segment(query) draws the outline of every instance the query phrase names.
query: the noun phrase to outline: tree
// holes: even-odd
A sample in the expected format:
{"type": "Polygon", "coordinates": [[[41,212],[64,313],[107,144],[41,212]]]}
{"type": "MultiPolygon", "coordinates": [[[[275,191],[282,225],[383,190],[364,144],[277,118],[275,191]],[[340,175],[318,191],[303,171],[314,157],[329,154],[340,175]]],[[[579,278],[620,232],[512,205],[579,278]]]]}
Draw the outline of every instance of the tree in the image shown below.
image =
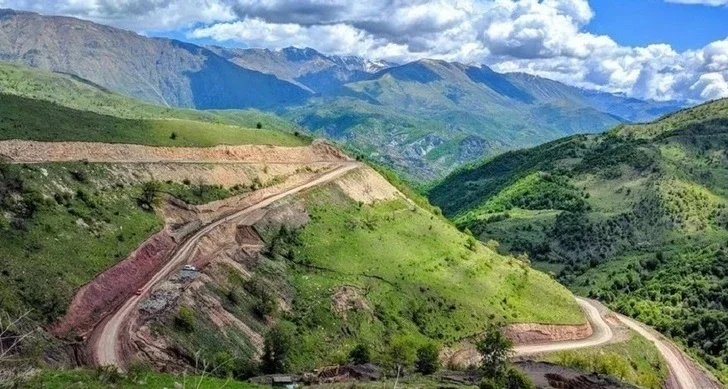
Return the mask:
{"type": "Polygon", "coordinates": [[[148,181],[143,184],[142,188],[142,192],[138,200],[139,203],[142,208],[149,211],[153,210],[154,206],[158,204],[160,199],[159,194],[160,189],[161,191],[161,185],[156,181],[148,181]]]}
{"type": "Polygon", "coordinates": [[[353,364],[366,364],[371,361],[371,357],[369,348],[366,344],[360,343],[350,351],[349,356],[349,361],[353,364]]]}
{"type": "Polygon", "coordinates": [[[256,127],[258,129],[262,129],[263,127],[263,126],[262,122],[257,122],[256,127]]]}
{"type": "Polygon", "coordinates": [[[177,134],[176,132],[172,132],[170,136],[171,141],[172,140],[176,140],[178,135],[177,134]]]}
{"type": "Polygon", "coordinates": [[[272,329],[266,334],[264,342],[264,351],[261,364],[262,371],[267,374],[285,373],[289,367],[289,354],[292,343],[290,331],[287,327],[279,325],[272,329]]]}
{"type": "Polygon", "coordinates": [[[495,325],[490,325],[486,330],[484,336],[476,345],[478,351],[482,357],[481,369],[486,378],[494,378],[498,379],[504,377],[508,366],[508,359],[512,346],[512,341],[503,335],[499,327],[495,325]]]}
{"type": "Polygon", "coordinates": [[[424,375],[429,375],[435,373],[440,367],[439,355],[440,349],[435,343],[429,343],[417,349],[415,367],[416,371],[424,375]]]}

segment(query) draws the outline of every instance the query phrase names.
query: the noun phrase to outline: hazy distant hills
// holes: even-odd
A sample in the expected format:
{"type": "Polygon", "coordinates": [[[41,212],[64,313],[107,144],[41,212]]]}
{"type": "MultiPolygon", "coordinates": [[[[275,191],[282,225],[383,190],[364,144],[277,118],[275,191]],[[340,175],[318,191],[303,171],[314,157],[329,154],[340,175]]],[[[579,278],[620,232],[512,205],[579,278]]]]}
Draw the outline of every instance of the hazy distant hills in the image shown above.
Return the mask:
{"type": "Polygon", "coordinates": [[[0,9],[0,60],[76,75],[108,89],[158,104],[203,109],[230,109],[253,108],[265,109],[292,120],[316,134],[344,143],[414,179],[425,180],[440,177],[461,164],[507,150],[531,146],[571,134],[600,132],[623,122],[648,121],[679,108],[679,104],[645,101],[571,87],[555,81],[524,74],[500,74],[483,65],[476,66],[425,59],[400,65],[354,57],[329,56],[312,49],[287,48],[279,50],[202,47],[173,40],[152,38],[74,18],[48,16],[0,9]]]}
{"type": "Polygon", "coordinates": [[[534,145],[576,133],[601,132],[623,122],[651,119],[676,109],[675,105],[648,102],[574,88],[558,82],[522,74],[500,74],[485,66],[475,66],[432,60],[418,61],[384,69],[362,80],[350,82],[310,99],[306,105],[287,109],[283,114],[316,133],[354,146],[419,179],[427,179],[437,177],[459,165],[500,151],[534,145]]]}

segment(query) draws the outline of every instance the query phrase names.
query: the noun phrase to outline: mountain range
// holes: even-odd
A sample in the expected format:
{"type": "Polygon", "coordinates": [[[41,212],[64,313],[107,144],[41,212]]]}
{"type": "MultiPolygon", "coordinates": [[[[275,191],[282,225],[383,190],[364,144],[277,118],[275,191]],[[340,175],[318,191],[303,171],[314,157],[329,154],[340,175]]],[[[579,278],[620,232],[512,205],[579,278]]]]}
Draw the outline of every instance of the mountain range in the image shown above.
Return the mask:
{"type": "Polygon", "coordinates": [[[646,101],[576,88],[551,80],[524,74],[500,74],[484,65],[470,65],[425,59],[403,64],[367,60],[359,57],[326,55],[309,48],[288,48],[279,50],[203,47],[170,39],[152,38],[78,19],[0,9],[0,60],[71,74],[103,87],[156,104],[203,109],[264,109],[295,122],[313,134],[334,140],[417,181],[424,181],[440,177],[462,164],[512,149],[534,145],[572,134],[601,132],[620,123],[648,121],[679,108],[679,103],[646,101]]]}

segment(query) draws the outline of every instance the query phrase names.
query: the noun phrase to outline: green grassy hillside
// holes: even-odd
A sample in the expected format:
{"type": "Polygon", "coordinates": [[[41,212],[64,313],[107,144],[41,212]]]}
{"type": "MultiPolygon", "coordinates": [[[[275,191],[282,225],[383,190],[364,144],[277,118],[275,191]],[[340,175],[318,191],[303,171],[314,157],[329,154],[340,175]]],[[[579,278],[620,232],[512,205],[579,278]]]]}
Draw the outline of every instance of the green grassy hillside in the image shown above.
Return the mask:
{"type": "Polygon", "coordinates": [[[618,127],[604,135],[574,136],[531,149],[511,152],[454,173],[430,190],[430,199],[462,228],[469,228],[483,240],[498,240],[503,252],[528,254],[538,268],[554,273],[575,291],[601,299],[620,311],[638,318],[686,344],[699,358],[718,371],[723,380],[728,380],[728,301],[724,297],[724,277],[728,232],[728,100],[720,100],[676,113],[654,123],[618,127]]]}
{"type": "Polygon", "coordinates": [[[312,219],[296,236],[290,252],[291,281],[300,297],[295,300],[292,316],[288,318],[301,332],[300,362],[319,359],[335,363],[331,356],[344,355],[358,342],[369,344],[382,359],[387,357],[387,349],[395,339],[421,344],[428,341],[449,344],[480,332],[484,323],[491,321],[576,324],[584,321],[570,294],[544,274],[530,269],[527,265],[515,259],[501,256],[480,245],[470,245],[468,237],[429,212],[401,200],[388,201],[370,206],[356,204],[332,186],[312,192],[305,200],[312,219]],[[330,308],[332,292],[345,285],[352,286],[364,291],[364,298],[371,310],[360,310],[353,313],[343,323],[330,308]],[[348,329],[345,333],[338,333],[342,325],[348,329]]]}
{"type": "MultiPolygon", "coordinates": [[[[273,328],[283,333],[289,346],[285,358],[285,371],[306,371],[326,365],[347,363],[349,354],[357,345],[367,345],[374,363],[389,368],[398,361],[411,367],[416,348],[431,342],[443,347],[481,333],[488,323],[534,322],[568,324],[583,323],[584,319],[571,294],[548,276],[511,257],[499,255],[460,232],[441,218],[402,199],[385,201],[368,205],[353,201],[333,183],[273,205],[271,215],[281,212],[294,220],[300,220],[303,211],[310,221],[299,227],[292,227],[287,220],[265,219],[254,226],[265,241],[264,257],[248,267],[249,276],[236,272],[235,268],[222,264],[211,266],[209,273],[218,275],[195,293],[194,301],[219,300],[226,310],[253,329],[270,334],[273,328]]],[[[174,310],[157,318],[156,330],[168,339],[177,354],[190,358],[196,353],[214,361],[221,352],[243,361],[251,360],[252,346],[235,326],[221,332],[202,305],[192,304],[178,309],[194,309],[194,324],[179,327],[179,312],[174,310]]],[[[251,374],[243,368],[239,375],[251,374]]]]}
{"type": "MultiPolygon", "coordinates": [[[[266,243],[264,254],[251,269],[253,277],[247,279],[230,267],[224,282],[212,281],[194,293],[218,299],[226,310],[264,335],[272,327],[284,329],[295,345],[288,357],[288,371],[301,371],[345,361],[356,344],[368,344],[377,363],[390,367],[393,350],[403,347],[408,354],[429,341],[444,346],[480,333],[487,323],[532,322],[574,324],[584,320],[571,294],[548,276],[511,257],[499,255],[460,232],[440,217],[401,199],[366,205],[351,200],[333,183],[281,203],[302,204],[311,220],[300,229],[271,227],[258,228],[266,243]],[[331,302],[342,288],[359,291],[356,308],[343,313],[331,302]],[[255,285],[276,286],[265,294],[255,285]],[[270,303],[278,293],[286,304],[270,303]],[[260,317],[260,310],[265,309],[266,319],[260,317]]],[[[26,166],[9,164],[0,168],[0,266],[0,310],[16,317],[30,309],[29,322],[46,327],[62,316],[76,289],[124,257],[163,225],[157,215],[144,210],[136,200],[141,196],[143,182],[127,183],[104,164],[63,163],[26,166]]],[[[235,374],[241,377],[251,373],[251,343],[232,326],[222,333],[208,318],[207,308],[196,312],[190,327],[180,327],[177,308],[156,318],[155,334],[164,334],[177,354],[193,362],[196,354],[213,364],[220,362],[222,353],[236,359],[235,366],[220,368],[219,375],[235,374]]],[[[23,356],[40,364],[49,348],[63,346],[66,342],[42,336],[22,350],[23,356]]],[[[191,190],[182,183],[164,183],[183,196],[191,190]]]]}
{"type": "Polygon", "coordinates": [[[13,65],[0,63],[0,139],[27,139],[49,141],[74,140],[173,146],[210,146],[220,144],[271,144],[291,146],[307,144],[310,140],[294,136],[297,127],[291,123],[270,114],[252,110],[214,111],[200,111],[168,108],[144,103],[110,92],[85,80],[76,77],[13,65]],[[256,128],[259,122],[263,129],[256,128]]]}

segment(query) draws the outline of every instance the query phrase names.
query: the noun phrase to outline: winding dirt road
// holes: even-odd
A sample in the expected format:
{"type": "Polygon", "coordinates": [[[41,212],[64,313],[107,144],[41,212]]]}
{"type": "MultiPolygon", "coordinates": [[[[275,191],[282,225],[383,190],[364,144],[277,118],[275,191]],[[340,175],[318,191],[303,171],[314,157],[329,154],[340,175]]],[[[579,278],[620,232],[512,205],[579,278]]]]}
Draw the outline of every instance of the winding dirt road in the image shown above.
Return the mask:
{"type": "Polygon", "coordinates": [[[534,344],[515,346],[514,349],[516,356],[524,356],[550,352],[592,347],[607,343],[615,336],[611,328],[606,322],[602,316],[598,307],[588,300],[577,297],[577,302],[591,324],[593,332],[592,335],[584,339],[569,341],[552,342],[539,344],[534,344]]]}
{"type": "Polygon", "coordinates": [[[95,330],[90,339],[92,356],[96,364],[100,366],[112,365],[122,367],[124,366],[124,359],[121,352],[121,345],[119,341],[124,332],[128,330],[129,323],[128,318],[144,295],[152,289],[154,285],[181,267],[192,258],[199,240],[211,231],[220,225],[240,219],[255,211],[262,209],[284,198],[310,188],[324,184],[348,172],[361,166],[358,162],[343,162],[339,167],[303,184],[265,198],[259,202],[235,213],[208,224],[189,238],[180,246],[172,257],[141,289],[141,293],[130,298],[114,313],[108,318],[95,330]]]}
{"type": "MultiPolygon", "coordinates": [[[[655,344],[656,347],[667,363],[670,373],[666,388],[671,389],[719,389],[723,387],[707,372],[699,366],[669,341],[647,326],[627,317],[614,313],[614,315],[620,322],[655,344]]],[[[615,333],[606,321],[603,316],[608,310],[597,302],[582,298],[576,297],[577,302],[583,310],[593,329],[593,333],[590,337],[580,340],[556,342],[518,346],[514,347],[515,355],[521,356],[599,346],[607,343],[613,339],[615,333]]]]}

